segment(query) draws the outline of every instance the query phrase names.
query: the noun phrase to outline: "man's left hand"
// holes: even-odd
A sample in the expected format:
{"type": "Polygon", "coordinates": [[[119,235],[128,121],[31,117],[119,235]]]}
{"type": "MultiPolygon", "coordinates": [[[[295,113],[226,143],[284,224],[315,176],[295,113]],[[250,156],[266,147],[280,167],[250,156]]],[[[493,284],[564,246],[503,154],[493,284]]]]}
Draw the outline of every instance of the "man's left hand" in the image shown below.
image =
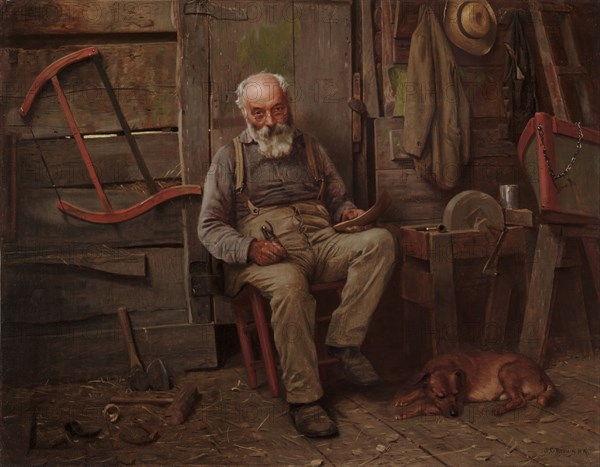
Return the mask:
{"type": "MultiPolygon", "coordinates": [[[[360,216],[366,212],[362,209],[354,208],[348,208],[343,211],[341,218],[341,222],[346,221],[354,219],[360,216]]],[[[374,224],[369,224],[367,225],[358,225],[346,228],[344,231],[349,232],[355,232],[367,230],[371,228],[374,224]]]]}

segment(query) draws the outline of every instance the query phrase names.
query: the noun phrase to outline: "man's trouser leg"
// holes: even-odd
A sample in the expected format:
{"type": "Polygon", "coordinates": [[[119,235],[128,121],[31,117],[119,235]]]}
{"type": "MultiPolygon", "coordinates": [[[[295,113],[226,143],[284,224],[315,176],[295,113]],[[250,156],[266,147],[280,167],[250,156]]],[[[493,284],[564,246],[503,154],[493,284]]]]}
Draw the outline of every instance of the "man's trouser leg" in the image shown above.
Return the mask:
{"type": "Polygon", "coordinates": [[[317,267],[315,278],[316,282],[328,282],[346,279],[346,283],[342,293],[340,306],[333,312],[325,344],[336,347],[360,347],[365,337],[371,317],[377,306],[393,268],[395,261],[395,242],[390,232],[379,227],[360,232],[333,235],[320,242],[313,245],[317,256],[316,261],[317,267]]]}
{"type": "Polygon", "coordinates": [[[314,334],[316,303],[309,290],[307,266],[289,262],[285,262],[267,266],[250,265],[241,272],[241,279],[259,289],[269,301],[272,312],[271,321],[274,333],[275,345],[279,355],[280,365],[282,369],[282,380],[286,389],[288,403],[303,403],[312,402],[322,397],[323,392],[318,373],[318,360],[314,340],[314,334]]]}

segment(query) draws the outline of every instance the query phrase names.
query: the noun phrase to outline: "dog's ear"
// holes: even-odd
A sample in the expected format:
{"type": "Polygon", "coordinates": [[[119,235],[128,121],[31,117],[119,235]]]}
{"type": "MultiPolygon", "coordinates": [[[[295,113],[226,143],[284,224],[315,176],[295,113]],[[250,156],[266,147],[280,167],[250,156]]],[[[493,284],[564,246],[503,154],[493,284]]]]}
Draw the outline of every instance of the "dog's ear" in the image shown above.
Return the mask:
{"type": "Polygon", "coordinates": [[[455,371],[455,375],[460,386],[460,388],[464,387],[466,382],[466,378],[465,374],[462,370],[458,369],[456,370],[455,371]]]}
{"type": "Polygon", "coordinates": [[[426,386],[428,385],[431,374],[429,372],[423,371],[422,371],[414,378],[413,383],[414,386],[420,385],[422,386],[426,386]]]}

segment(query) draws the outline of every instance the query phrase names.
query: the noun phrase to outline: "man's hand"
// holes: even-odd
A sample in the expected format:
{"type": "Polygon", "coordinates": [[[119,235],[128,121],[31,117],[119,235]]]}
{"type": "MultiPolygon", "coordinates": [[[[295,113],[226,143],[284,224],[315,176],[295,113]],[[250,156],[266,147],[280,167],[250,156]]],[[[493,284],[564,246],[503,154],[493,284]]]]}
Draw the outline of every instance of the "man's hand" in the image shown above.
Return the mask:
{"type": "MultiPolygon", "coordinates": [[[[342,212],[341,221],[347,221],[355,218],[365,213],[365,211],[361,209],[356,208],[347,208],[342,212]]],[[[362,231],[370,229],[373,225],[369,223],[368,225],[347,227],[343,230],[346,232],[355,232],[362,231]]]]}
{"type": "Polygon", "coordinates": [[[277,241],[255,240],[251,243],[248,255],[249,260],[260,266],[265,266],[278,263],[284,259],[287,255],[287,250],[277,241]]]}

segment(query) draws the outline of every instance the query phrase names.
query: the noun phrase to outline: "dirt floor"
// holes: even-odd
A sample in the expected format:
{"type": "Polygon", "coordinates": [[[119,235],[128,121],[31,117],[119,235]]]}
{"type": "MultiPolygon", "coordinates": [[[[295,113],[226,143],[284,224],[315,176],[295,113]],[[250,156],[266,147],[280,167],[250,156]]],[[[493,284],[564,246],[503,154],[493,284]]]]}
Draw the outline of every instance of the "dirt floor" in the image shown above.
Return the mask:
{"type": "Polygon", "coordinates": [[[326,405],[339,424],[340,435],[330,439],[308,439],[298,435],[290,424],[286,403],[281,399],[273,399],[265,384],[257,390],[248,389],[239,357],[234,358],[221,370],[190,373],[179,379],[171,393],[186,384],[195,385],[200,393],[193,411],[184,424],[172,426],[164,423],[165,407],[147,404],[119,404],[120,416],[114,423],[106,420],[102,411],[112,398],[128,394],[125,380],[93,380],[84,384],[50,385],[26,389],[4,388],[2,400],[2,465],[202,465],[335,465],[339,466],[408,465],[414,466],[528,465],[569,466],[600,465],[599,356],[558,361],[548,372],[560,392],[560,397],[551,407],[544,409],[532,403],[527,408],[498,417],[491,414],[493,403],[468,405],[460,418],[423,417],[402,421],[395,420],[392,405],[395,394],[406,389],[396,383],[387,383],[375,389],[359,389],[348,385],[332,374],[326,383],[326,405]],[[80,424],[70,426],[89,431],[96,427],[101,430],[94,437],[84,437],[68,432],[64,426],[73,420],[80,424]],[[134,441],[149,443],[144,445],[130,444],[134,441]]]}

